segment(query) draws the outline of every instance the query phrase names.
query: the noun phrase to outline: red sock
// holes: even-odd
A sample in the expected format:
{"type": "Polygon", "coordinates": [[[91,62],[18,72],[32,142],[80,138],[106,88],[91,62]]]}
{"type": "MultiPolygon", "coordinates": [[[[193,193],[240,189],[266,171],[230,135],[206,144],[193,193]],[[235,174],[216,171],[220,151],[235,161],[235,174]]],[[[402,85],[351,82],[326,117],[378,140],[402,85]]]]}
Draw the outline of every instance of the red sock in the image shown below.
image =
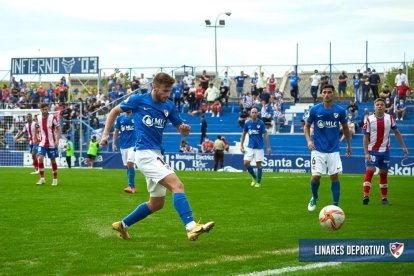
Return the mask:
{"type": "Polygon", "coordinates": [[[363,186],[364,196],[369,196],[369,194],[371,186],[371,182],[374,174],[374,170],[368,169],[367,169],[365,174],[363,186]]]}
{"type": "Polygon", "coordinates": [[[38,167],[39,167],[37,158],[34,158],[33,161],[33,165],[36,171],[37,169],[38,171],[38,167]]]}
{"type": "Polygon", "coordinates": [[[52,163],[53,178],[56,179],[57,179],[57,169],[58,171],[57,163],[52,163]]]}
{"type": "Polygon", "coordinates": [[[388,189],[387,178],[387,172],[383,173],[381,173],[379,174],[380,178],[380,187],[382,199],[387,198],[388,189]]]}
{"type": "Polygon", "coordinates": [[[44,163],[42,162],[38,162],[38,166],[39,170],[40,178],[44,178],[44,163]]]}

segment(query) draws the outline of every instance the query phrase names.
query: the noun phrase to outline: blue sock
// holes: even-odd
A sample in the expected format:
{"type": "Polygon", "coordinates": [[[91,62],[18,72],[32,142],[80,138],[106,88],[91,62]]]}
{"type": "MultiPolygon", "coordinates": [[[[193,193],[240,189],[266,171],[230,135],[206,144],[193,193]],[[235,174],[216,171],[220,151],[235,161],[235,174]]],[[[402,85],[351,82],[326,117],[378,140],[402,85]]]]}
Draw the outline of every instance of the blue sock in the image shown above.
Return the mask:
{"type": "Polygon", "coordinates": [[[258,183],[261,183],[262,175],[262,167],[258,168],[258,173],[257,177],[258,179],[257,178],[258,183]]]}
{"type": "Polygon", "coordinates": [[[146,202],[141,204],[135,209],[135,210],[126,217],[123,220],[123,221],[126,226],[130,226],[145,218],[149,215],[151,214],[151,212],[146,202]]]}
{"type": "Polygon", "coordinates": [[[127,168],[128,183],[129,187],[134,188],[135,188],[135,168],[133,167],[131,168],[127,168]]]}
{"type": "Polygon", "coordinates": [[[191,208],[185,194],[185,193],[180,192],[182,193],[174,193],[173,196],[173,205],[185,226],[189,223],[194,221],[193,219],[192,212],[191,208]]]}
{"type": "Polygon", "coordinates": [[[317,200],[318,198],[318,192],[320,184],[319,180],[318,182],[313,182],[311,179],[311,187],[312,195],[313,199],[317,200]]]}
{"type": "Polygon", "coordinates": [[[333,205],[334,205],[338,206],[340,195],[340,182],[338,181],[334,182],[331,182],[331,188],[333,199],[333,205]]]}
{"type": "Polygon", "coordinates": [[[248,166],[250,167],[247,167],[247,170],[252,177],[252,178],[256,180],[256,175],[252,166],[248,166]]]}

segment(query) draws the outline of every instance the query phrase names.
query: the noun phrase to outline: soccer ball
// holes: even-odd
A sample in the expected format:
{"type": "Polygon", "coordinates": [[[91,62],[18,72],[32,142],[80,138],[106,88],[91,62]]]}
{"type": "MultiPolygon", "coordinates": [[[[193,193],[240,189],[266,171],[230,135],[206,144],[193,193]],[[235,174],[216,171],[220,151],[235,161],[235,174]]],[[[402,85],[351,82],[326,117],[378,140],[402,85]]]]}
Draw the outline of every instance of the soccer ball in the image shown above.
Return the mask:
{"type": "Polygon", "coordinates": [[[329,205],[327,206],[326,206],[320,211],[319,216],[319,222],[322,227],[328,230],[334,231],[339,230],[342,226],[345,220],[345,214],[343,210],[339,207],[334,205],[329,205]]]}

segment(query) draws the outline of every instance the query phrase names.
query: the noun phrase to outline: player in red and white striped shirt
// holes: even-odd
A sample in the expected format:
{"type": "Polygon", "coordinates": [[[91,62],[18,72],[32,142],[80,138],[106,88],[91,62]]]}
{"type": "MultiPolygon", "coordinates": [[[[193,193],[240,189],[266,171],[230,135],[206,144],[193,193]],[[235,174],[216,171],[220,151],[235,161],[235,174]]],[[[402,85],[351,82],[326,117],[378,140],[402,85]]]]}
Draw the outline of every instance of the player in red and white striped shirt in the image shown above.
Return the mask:
{"type": "Polygon", "coordinates": [[[60,136],[60,129],[59,122],[56,116],[49,113],[47,104],[41,104],[40,109],[43,116],[38,116],[36,134],[40,133],[41,139],[39,143],[38,154],[39,170],[40,178],[36,185],[42,185],[45,183],[44,172],[44,157],[47,155],[51,160],[52,169],[53,173],[53,180],[52,185],[56,186],[58,182],[57,177],[57,169],[56,156],[58,156],[58,150],[57,152],[60,136]]]}
{"type": "Polygon", "coordinates": [[[31,113],[29,113],[25,116],[27,121],[24,126],[22,130],[16,135],[14,139],[17,140],[25,134],[27,133],[29,139],[30,151],[32,155],[33,165],[35,169],[36,170],[30,174],[37,174],[38,172],[38,165],[37,156],[38,144],[39,142],[38,137],[35,136],[36,128],[36,124],[37,126],[36,120],[33,120],[33,117],[31,113]]]}
{"type": "Polygon", "coordinates": [[[386,205],[390,204],[387,197],[388,187],[387,176],[390,156],[389,152],[390,148],[390,138],[391,130],[393,130],[395,135],[403,150],[404,156],[408,157],[408,151],[401,134],[398,129],[394,118],[385,112],[386,105],[385,100],[381,98],[377,98],[374,102],[375,113],[368,117],[363,128],[364,134],[363,144],[364,148],[366,162],[366,172],[363,185],[364,196],[362,204],[367,205],[369,201],[369,194],[371,186],[371,182],[375,171],[375,167],[379,167],[380,185],[379,183],[382,197],[382,204],[386,205]]]}

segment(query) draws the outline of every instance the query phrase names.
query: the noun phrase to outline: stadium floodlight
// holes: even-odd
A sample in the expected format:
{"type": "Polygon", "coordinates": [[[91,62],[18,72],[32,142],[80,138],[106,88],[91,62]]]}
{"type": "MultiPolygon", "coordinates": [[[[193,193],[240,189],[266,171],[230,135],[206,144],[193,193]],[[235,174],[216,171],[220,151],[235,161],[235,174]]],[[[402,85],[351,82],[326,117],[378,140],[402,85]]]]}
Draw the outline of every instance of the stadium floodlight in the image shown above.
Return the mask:
{"type": "Polygon", "coordinates": [[[219,22],[219,17],[222,15],[230,16],[231,14],[231,12],[226,12],[218,14],[215,20],[215,24],[213,25],[211,25],[211,21],[209,19],[205,20],[206,26],[207,27],[213,27],[214,29],[215,47],[215,76],[218,77],[218,73],[217,50],[217,28],[220,27],[225,27],[225,20],[220,20],[219,22]]]}

